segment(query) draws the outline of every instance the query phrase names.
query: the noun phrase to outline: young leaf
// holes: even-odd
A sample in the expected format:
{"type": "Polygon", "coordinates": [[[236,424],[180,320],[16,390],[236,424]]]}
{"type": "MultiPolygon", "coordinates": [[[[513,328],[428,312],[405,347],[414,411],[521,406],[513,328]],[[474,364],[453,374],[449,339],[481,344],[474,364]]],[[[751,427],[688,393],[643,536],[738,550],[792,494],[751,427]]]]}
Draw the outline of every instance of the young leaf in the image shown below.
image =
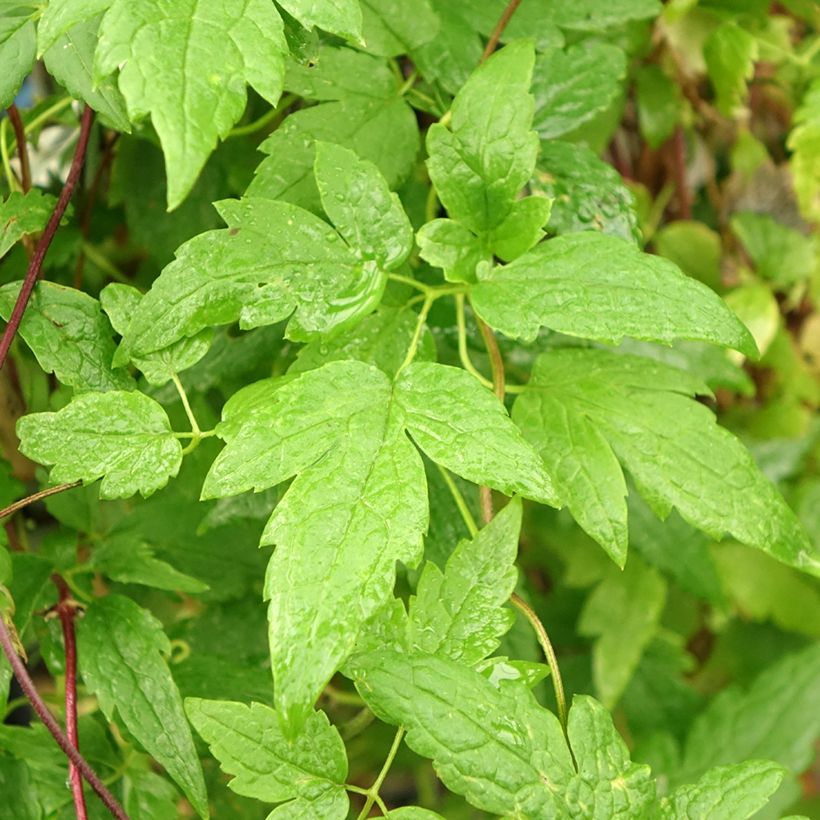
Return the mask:
{"type": "Polygon", "coordinates": [[[517,573],[514,564],[517,553],[521,518],[521,503],[514,498],[473,540],[460,542],[448,561],[444,573],[432,562],[427,562],[419,580],[415,597],[411,599],[409,610],[410,646],[424,653],[449,657],[467,665],[474,665],[496,649],[500,638],[510,627],[514,617],[511,611],[503,607],[515,587],[517,573]]]}
{"type": "Polygon", "coordinates": [[[274,813],[291,817],[320,817],[329,820],[344,820],[348,813],[348,800],[344,785],[347,777],[348,767],[344,745],[337,731],[322,712],[311,713],[302,732],[291,742],[282,733],[278,719],[273,709],[258,703],[252,703],[249,707],[242,703],[186,698],[185,708],[189,718],[198,732],[206,741],[225,772],[234,776],[228,785],[236,793],[265,802],[276,803],[291,801],[274,813]]]}
{"type": "Polygon", "coordinates": [[[731,433],[717,425],[709,409],[688,397],[709,391],[696,379],[681,371],[650,360],[598,350],[563,349],[541,355],[534,368],[530,391],[517,400],[512,415],[528,439],[538,447],[577,521],[622,565],[625,554],[623,480],[616,458],[627,468],[650,506],[665,515],[674,505],[685,520],[718,539],[725,534],[763,550],[782,562],[813,572],[820,572],[820,560],[782,497],[757,468],[750,454],[731,433]]]}
{"type": "Polygon", "coordinates": [[[716,91],[718,109],[728,116],[733,115],[741,104],[746,95],[746,82],[752,78],[758,49],[755,37],[731,21],[723,23],[712,31],[704,44],[703,54],[708,70],[710,79],[716,91]]]}
{"type": "Polygon", "coordinates": [[[592,672],[597,694],[607,709],[615,706],[635,672],[645,649],[657,631],[666,598],[666,584],[658,573],[632,557],[622,572],[611,569],[608,575],[594,590],[587,600],[579,618],[578,629],[579,634],[595,638],[592,656],[592,672]]]}
{"type": "Polygon", "coordinates": [[[53,209],[56,200],[50,195],[44,193],[38,189],[33,189],[25,194],[13,190],[0,205],[0,259],[24,236],[39,232],[44,228],[53,209]]]}
{"type": "Polygon", "coordinates": [[[317,142],[315,174],[323,208],[343,238],[363,261],[373,261],[384,270],[393,270],[405,261],[413,246],[413,230],[397,195],[391,192],[379,170],[372,163],[359,159],[354,152],[340,146],[317,142]]]}
{"type": "Polygon", "coordinates": [[[626,57],[621,49],[611,44],[592,41],[570,47],[565,51],[559,48],[546,51],[536,61],[533,75],[532,92],[535,99],[533,126],[542,140],[554,139],[573,131],[608,107],[618,94],[626,74],[626,57]]]}
{"type": "Polygon", "coordinates": [[[489,250],[495,249],[490,232],[500,227],[511,215],[517,194],[531,176],[537,152],[537,137],[531,129],[533,104],[529,89],[534,61],[532,42],[520,41],[505,47],[474,72],[453,101],[450,128],[439,122],[429,129],[427,138],[428,170],[438,195],[451,217],[489,244],[489,250]]]}
{"type": "Polygon", "coordinates": [[[229,228],[201,234],[180,247],[176,260],[166,267],[136,308],[114,362],[130,356],[143,358],[186,337],[193,337],[210,326],[239,321],[244,328],[276,323],[295,313],[291,321],[290,334],[299,338],[331,330],[369,311],[378,301],[385,283],[385,273],[361,262],[327,223],[310,213],[288,203],[254,198],[220,202],[218,208],[229,228]]]}
{"type": "Polygon", "coordinates": [[[634,246],[612,236],[585,232],[558,237],[542,244],[508,265],[495,268],[472,290],[474,308],[490,326],[512,337],[533,341],[542,325],[569,335],[615,343],[626,337],[669,343],[676,339],[699,339],[735,348],[754,358],[756,350],[750,333],[715,293],[700,283],[687,277],[670,261],[639,252],[634,246]]]}
{"type": "MultiPolygon", "coordinates": [[[[61,382],[79,390],[127,390],[133,388],[133,381],[126,370],[110,368],[115,349],[111,327],[101,311],[99,302],[84,292],[41,280],[35,288],[19,328],[19,333],[34,353],[43,370],[54,373],[61,382]]],[[[0,288],[0,316],[9,319],[22,283],[14,282],[0,288]]]]}
{"type": "Polygon", "coordinates": [[[53,483],[78,481],[89,482],[102,478],[100,497],[105,499],[124,498],[139,492],[145,497],[165,485],[169,478],[177,474],[182,460],[182,447],[172,432],[166,412],[156,401],[139,392],[110,391],[105,393],[89,393],[79,396],[57,413],[36,413],[21,418],[17,425],[21,452],[40,463],[54,465],[50,477],[53,483]]]}
{"type": "Polygon", "coordinates": [[[558,719],[539,705],[523,684],[504,684],[499,690],[479,673],[451,659],[422,655],[409,655],[382,651],[355,658],[355,678],[358,691],[380,719],[407,728],[407,744],[419,754],[432,759],[439,778],[451,790],[464,795],[472,805],[489,812],[515,818],[561,816],[564,796],[574,775],[573,764],[558,719]]]}
{"type": "Polygon", "coordinates": [[[267,573],[266,594],[270,599],[270,644],[278,710],[293,728],[297,728],[326,682],[353,647],[361,625],[380,607],[393,588],[396,559],[415,566],[421,555],[421,538],[429,518],[423,465],[404,428],[427,454],[465,477],[508,493],[519,492],[549,503],[556,502],[549,479],[495,397],[465,372],[430,363],[417,362],[403,371],[394,387],[383,373],[370,365],[351,361],[331,363],[294,377],[257,383],[236,394],[226,405],[217,432],[228,443],[211,468],[203,488],[204,499],[266,488],[297,475],[265,529],[261,543],[277,545],[267,573]],[[478,450],[478,435],[489,450],[478,450]],[[294,648],[299,647],[299,663],[295,663],[294,648]]]}
{"type": "Polygon", "coordinates": [[[95,694],[102,710],[110,721],[115,709],[128,730],[177,782],[199,815],[206,819],[208,815],[207,797],[201,768],[179,693],[162,654],[170,653],[170,644],[159,622],[148,612],[122,596],[110,594],[93,601],[77,625],[78,658],[82,675],[87,687],[95,694]]]}
{"type": "Polygon", "coordinates": [[[273,105],[281,95],[286,47],[282,22],[274,6],[266,0],[181,0],[171,3],[157,3],[152,0],[114,0],[102,21],[96,55],[96,65],[100,78],[120,68],[119,83],[132,120],[150,114],[164,150],[168,180],[168,207],[173,210],[186,197],[218,139],[224,138],[243,113],[246,101],[245,82],[249,83],[273,105]]]}
{"type": "Polygon", "coordinates": [[[447,280],[456,281],[475,282],[477,277],[476,269],[482,261],[491,262],[491,254],[485,249],[477,236],[460,223],[450,219],[436,219],[423,225],[417,235],[420,257],[434,266],[442,269],[447,280]]]}
{"type": "Polygon", "coordinates": [[[717,767],[710,770],[695,783],[678,787],[669,796],[662,799],[662,817],[672,820],[683,817],[707,817],[711,820],[736,820],[750,817],[765,806],[769,798],[779,787],[786,772],[781,766],[769,761],[750,760],[740,764],[717,767]]]}
{"type": "Polygon", "coordinates": [[[0,0],[0,63],[3,67],[3,71],[0,75],[0,109],[5,109],[13,102],[24,80],[31,70],[36,56],[36,36],[34,20],[38,11],[38,7],[23,0],[0,0]]]}
{"type": "Polygon", "coordinates": [[[332,2],[317,2],[317,0],[282,0],[280,5],[305,27],[311,30],[315,25],[330,33],[361,42],[362,15],[359,0],[332,0],[332,2]]]}

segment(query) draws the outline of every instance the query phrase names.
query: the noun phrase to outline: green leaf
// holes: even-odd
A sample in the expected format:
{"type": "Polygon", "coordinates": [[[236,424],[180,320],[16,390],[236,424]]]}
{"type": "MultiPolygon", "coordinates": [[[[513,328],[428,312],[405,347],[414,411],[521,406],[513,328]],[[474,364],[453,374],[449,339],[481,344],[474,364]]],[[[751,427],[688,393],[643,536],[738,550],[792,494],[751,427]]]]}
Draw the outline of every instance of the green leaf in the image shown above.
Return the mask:
{"type": "Polygon", "coordinates": [[[394,386],[378,369],[360,362],[333,362],[302,374],[253,384],[233,396],[225,406],[217,433],[228,443],[211,468],[203,488],[204,499],[270,487],[297,475],[263,532],[262,544],[277,544],[268,572],[265,593],[270,600],[270,641],[278,711],[296,729],[315,698],[354,645],[360,626],[385,602],[393,587],[396,559],[412,567],[421,557],[421,540],[428,518],[425,476],[420,456],[405,434],[405,427],[427,455],[472,481],[555,503],[548,477],[496,398],[464,371],[419,361],[404,370],[394,386]],[[298,645],[300,661],[295,664],[293,650],[298,645]]]}
{"type": "Polygon", "coordinates": [[[115,710],[129,731],[176,781],[201,817],[208,817],[207,797],[201,768],[179,694],[163,655],[170,653],[170,644],[159,622],[148,612],[123,596],[109,595],[93,601],[77,624],[78,659],[85,684],[96,696],[102,710],[110,721],[115,710]]]}
{"type": "Polygon", "coordinates": [[[282,0],[279,4],[298,20],[305,28],[312,29],[315,25],[326,31],[352,40],[361,41],[362,14],[359,0],[332,0],[326,3],[319,0],[282,0]]]}
{"type": "Polygon", "coordinates": [[[535,101],[533,126],[542,140],[556,138],[573,131],[610,105],[618,94],[626,74],[626,59],[623,50],[610,44],[592,41],[570,47],[565,51],[559,48],[549,50],[539,56],[534,68],[532,90],[535,101]]]}
{"type": "Polygon", "coordinates": [[[413,648],[428,654],[449,657],[467,665],[474,665],[496,649],[501,635],[508,631],[514,618],[512,611],[503,607],[514,589],[517,577],[515,566],[521,522],[521,503],[514,498],[473,540],[460,542],[448,560],[444,573],[432,562],[427,562],[419,580],[415,597],[411,599],[409,610],[410,643],[413,648]]]}
{"type": "Polygon", "coordinates": [[[314,68],[290,65],[285,87],[322,104],[293,112],[259,148],[270,155],[259,165],[247,195],[286,200],[318,212],[320,204],[313,173],[315,162],[315,140],[330,142],[353,150],[362,159],[375,163],[392,190],[407,177],[415,163],[419,145],[418,125],[413,111],[398,95],[398,84],[385,61],[350,49],[325,47],[320,50],[314,68]]]}
{"type": "Polygon", "coordinates": [[[0,205],[0,259],[24,236],[39,232],[43,230],[50,216],[56,201],[54,197],[37,189],[33,189],[25,194],[13,190],[0,205]]]}
{"type": "Polygon", "coordinates": [[[782,767],[769,761],[750,760],[736,765],[716,767],[705,774],[696,783],[679,787],[662,801],[662,814],[663,818],[707,817],[711,820],[736,820],[750,817],[763,807],[782,782],[785,772],[782,767]]]}
{"type": "Polygon", "coordinates": [[[357,657],[355,674],[357,690],[380,719],[407,728],[407,743],[416,753],[432,759],[439,778],[451,790],[464,795],[470,803],[483,810],[513,818],[560,816],[564,796],[575,771],[558,719],[537,704],[530,692],[521,684],[508,683],[498,689],[478,672],[450,659],[385,651],[357,657]]]}
{"type": "Polygon", "coordinates": [[[649,65],[641,68],[636,77],[636,97],[640,130],[641,134],[651,148],[657,149],[671,136],[681,117],[682,109],[679,87],[657,65],[649,65]]]}
{"type": "Polygon", "coordinates": [[[718,109],[727,116],[736,114],[747,93],[746,82],[752,78],[754,71],[754,63],[758,55],[757,41],[753,36],[735,23],[730,21],[721,24],[709,35],[704,44],[703,53],[710,79],[716,93],[718,109]]]}
{"type": "MultiPolygon", "coordinates": [[[[42,816],[40,807],[36,798],[36,793],[34,785],[31,781],[30,767],[22,760],[1,756],[0,761],[0,788],[4,797],[4,805],[3,809],[5,816],[11,820],[39,820],[42,816]]],[[[2,55],[2,46],[0,46],[0,55],[2,55]]]]}
{"type": "Polygon", "coordinates": [[[650,360],[598,350],[562,349],[542,355],[535,365],[530,390],[517,400],[512,414],[527,438],[537,446],[576,520],[604,546],[617,563],[622,563],[625,546],[622,536],[625,511],[622,500],[623,478],[615,458],[630,472],[643,496],[663,518],[675,506],[685,520],[717,539],[726,534],[770,554],[782,562],[816,573],[819,560],[798,522],[777,491],[761,473],[748,452],[733,435],[717,425],[710,410],[687,397],[708,391],[698,380],[681,371],[650,360]]]}
{"type": "Polygon", "coordinates": [[[480,237],[503,223],[512,210],[516,195],[531,176],[537,151],[537,138],[531,129],[533,102],[529,93],[534,57],[532,42],[520,41],[503,48],[475,71],[453,101],[450,128],[440,123],[432,125],[427,136],[428,170],[438,195],[451,217],[480,237]]]}
{"type": "Polygon", "coordinates": [[[124,498],[139,492],[145,497],[167,484],[168,478],[177,475],[182,459],[182,447],[172,432],[165,410],[154,400],[139,392],[110,391],[105,393],[89,393],[79,396],[57,413],[37,413],[23,417],[17,424],[21,452],[40,463],[54,465],[49,478],[54,483],[78,481],[89,482],[102,478],[100,497],[105,499],[124,498]]]}
{"type": "Polygon", "coordinates": [[[820,79],[815,79],[809,87],[800,107],[794,115],[794,128],[788,139],[788,147],[793,153],[790,166],[801,211],[805,218],[810,221],[820,220],[820,79]]]}
{"type": "MultiPolygon", "coordinates": [[[[47,70],[72,96],[85,102],[95,110],[103,123],[120,131],[130,132],[131,128],[125,101],[113,77],[100,78],[96,83],[93,72],[94,54],[97,45],[101,14],[80,21],[64,30],[42,55],[47,70]]],[[[42,23],[37,34],[42,33],[42,23]]],[[[51,11],[51,3],[46,10],[51,11]]]]}
{"type": "Polygon", "coordinates": [[[269,0],[183,0],[168,6],[148,0],[114,0],[102,21],[96,55],[96,65],[100,78],[120,68],[119,86],[125,98],[132,121],[150,114],[165,154],[168,183],[168,207],[173,210],[185,198],[219,138],[224,138],[241,116],[246,104],[245,82],[249,83],[273,105],[281,95],[286,47],[281,19],[269,0]]]}
{"type": "Polygon", "coordinates": [[[588,232],[558,237],[542,244],[507,266],[495,268],[472,291],[473,305],[480,316],[492,327],[512,337],[533,341],[542,325],[569,335],[616,343],[626,337],[669,343],[676,339],[698,339],[735,348],[751,356],[756,352],[749,332],[717,295],[700,283],[687,278],[672,262],[638,251],[634,246],[614,237],[588,232]]]}
{"type": "Polygon", "coordinates": [[[436,219],[423,225],[417,235],[420,256],[431,265],[442,269],[447,280],[472,282],[476,282],[476,268],[483,261],[491,261],[491,254],[482,248],[479,238],[460,223],[450,219],[436,219]]]}
{"type": "Polygon", "coordinates": [[[634,198],[616,170],[601,160],[587,146],[556,140],[544,141],[534,177],[530,184],[530,188],[554,200],[547,229],[554,233],[561,234],[592,230],[638,242],[640,238],[634,198]]]}
{"type": "Polygon", "coordinates": [[[406,260],[413,246],[413,230],[397,195],[391,193],[383,176],[373,164],[359,159],[354,152],[340,146],[319,142],[316,146],[315,174],[323,208],[341,235],[356,254],[364,261],[375,261],[383,270],[393,270],[406,260]]]}
{"type": "Polygon", "coordinates": [[[595,589],[587,600],[578,622],[578,634],[595,638],[592,656],[593,678],[598,695],[605,706],[612,709],[620,698],[635,672],[645,649],[657,631],[666,598],[666,584],[660,575],[633,556],[626,564],[623,572],[610,569],[609,574],[595,589]]]}
{"type": "MultiPolygon", "coordinates": [[[[19,334],[34,353],[41,367],[47,372],[53,372],[60,381],[79,390],[126,390],[133,387],[133,381],[126,370],[110,368],[115,349],[110,325],[101,311],[99,302],[85,292],[44,281],[36,285],[19,328],[19,334]]],[[[0,288],[0,316],[9,319],[22,283],[14,282],[0,288]]]]}
{"type": "Polygon", "coordinates": [[[112,4],[112,0],[49,0],[38,23],[37,34],[38,55],[40,56],[53,47],[58,40],[78,24],[92,20],[103,14],[112,4]]]}
{"type": "MultiPolygon", "coordinates": [[[[141,370],[150,384],[160,386],[166,383],[175,375],[199,362],[207,353],[211,345],[212,334],[209,328],[191,337],[182,339],[161,350],[143,357],[133,356],[132,363],[141,370]]],[[[121,335],[125,334],[142,298],[142,294],[133,286],[114,282],[107,285],[100,293],[101,306],[108,316],[115,331],[121,335]]]]}
{"type": "Polygon", "coordinates": [[[136,308],[114,362],[129,356],[145,357],[184,338],[195,336],[208,327],[238,321],[245,328],[278,322],[294,314],[288,332],[298,339],[337,328],[369,311],[379,300],[386,276],[377,268],[364,266],[327,223],[312,214],[288,203],[254,198],[219,202],[218,209],[229,228],[200,234],[179,248],[176,260],[166,267],[136,308]]]}
{"type": "Polygon", "coordinates": [[[270,803],[293,800],[273,814],[291,817],[318,817],[342,820],[348,816],[348,800],[344,785],[347,777],[348,767],[344,745],[337,731],[322,712],[311,713],[302,732],[291,742],[283,735],[275,711],[264,705],[254,702],[249,707],[242,703],[186,698],[185,709],[195,728],[206,741],[225,772],[234,776],[228,785],[236,793],[270,803]]]}
{"type": "Polygon", "coordinates": [[[752,759],[769,759],[796,773],[804,771],[813,758],[815,741],[820,733],[820,715],[813,705],[820,696],[820,646],[815,644],[800,652],[789,655],[760,674],[746,692],[733,686],[721,692],[697,718],[688,735],[680,768],[670,773],[672,785],[691,782],[715,766],[733,764],[752,759]]]}
{"type": "Polygon", "coordinates": [[[562,0],[545,0],[540,6],[541,14],[554,24],[569,30],[604,32],[608,29],[635,20],[644,20],[655,17],[661,12],[661,4],[656,0],[613,0],[603,3],[598,0],[578,0],[572,3],[567,3],[562,0]]]}
{"type": "Polygon", "coordinates": [[[414,806],[407,806],[390,812],[387,816],[389,820],[445,820],[442,816],[430,810],[414,806]]]}
{"type": "Polygon", "coordinates": [[[36,34],[34,20],[38,10],[37,6],[21,0],[0,0],[0,63],[3,67],[3,72],[0,78],[0,109],[4,109],[12,104],[24,80],[32,70],[36,55],[36,34]]]}
{"type": "Polygon", "coordinates": [[[382,57],[395,57],[406,53],[432,40],[437,34],[439,27],[438,17],[433,11],[428,0],[361,0],[363,19],[363,39],[369,51],[382,57]]]}
{"type": "Polygon", "coordinates": [[[701,222],[686,220],[677,220],[662,227],[653,237],[653,242],[659,255],[666,257],[679,266],[686,274],[695,278],[719,292],[722,288],[721,262],[722,250],[720,235],[701,222]]]}

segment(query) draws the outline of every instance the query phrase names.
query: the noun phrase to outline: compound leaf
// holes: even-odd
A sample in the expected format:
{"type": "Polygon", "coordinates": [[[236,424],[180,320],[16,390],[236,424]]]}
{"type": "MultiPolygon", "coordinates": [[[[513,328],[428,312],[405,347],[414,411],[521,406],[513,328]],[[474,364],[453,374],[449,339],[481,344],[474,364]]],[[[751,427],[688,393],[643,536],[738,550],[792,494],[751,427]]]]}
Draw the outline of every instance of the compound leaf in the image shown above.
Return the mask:
{"type": "Polygon", "coordinates": [[[53,465],[50,478],[53,483],[78,481],[90,482],[102,477],[99,496],[104,499],[125,498],[139,492],[146,497],[166,484],[169,478],[177,474],[182,460],[182,447],[172,432],[166,412],[156,401],[137,391],[111,391],[103,393],[85,393],[57,412],[37,413],[20,418],[17,425],[21,452],[38,462],[53,465]]]}
{"type": "Polygon", "coordinates": [[[201,768],[179,693],[163,656],[170,653],[170,644],[158,620],[128,598],[111,594],[94,600],[77,626],[78,655],[81,672],[86,685],[96,696],[103,712],[110,721],[115,709],[128,729],[149,753],[163,766],[179,785],[201,817],[208,817],[207,797],[201,768]]]}
{"type": "Polygon", "coordinates": [[[283,735],[275,710],[255,702],[249,706],[235,702],[186,698],[185,708],[189,718],[198,732],[206,741],[225,772],[234,776],[228,785],[236,793],[262,801],[274,803],[294,800],[279,809],[288,816],[310,816],[342,820],[348,816],[348,802],[345,786],[348,768],[344,745],[337,731],[322,712],[311,712],[301,733],[292,742],[283,735]]]}

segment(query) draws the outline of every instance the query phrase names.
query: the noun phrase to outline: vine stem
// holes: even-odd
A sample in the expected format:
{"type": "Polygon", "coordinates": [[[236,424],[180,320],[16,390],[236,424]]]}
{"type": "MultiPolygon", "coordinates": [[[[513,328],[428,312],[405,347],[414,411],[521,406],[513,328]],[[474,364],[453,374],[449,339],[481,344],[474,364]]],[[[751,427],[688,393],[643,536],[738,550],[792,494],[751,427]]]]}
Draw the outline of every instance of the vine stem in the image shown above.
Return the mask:
{"type": "Polygon", "coordinates": [[[14,131],[20,165],[21,176],[20,180],[23,193],[27,193],[31,187],[31,180],[30,165],[24,128],[17,105],[13,104],[6,110],[14,131]]]}
{"type": "Polygon", "coordinates": [[[12,342],[22,319],[35,285],[41,273],[43,262],[79,178],[87,150],[94,111],[87,104],[83,111],[78,141],[66,181],[60,194],[58,201],[32,256],[25,279],[0,342],[0,370],[5,363],[12,342]]]}
{"type": "Polygon", "coordinates": [[[513,592],[510,599],[512,603],[526,618],[534,629],[550,669],[556,701],[559,721],[566,736],[567,730],[567,720],[566,699],[559,667],[555,652],[546,630],[535,612],[517,593],[513,592]]]}
{"type": "MultiPolygon", "coordinates": [[[[71,596],[69,587],[61,577],[55,574],[51,577],[59,593],[59,601],[54,610],[60,619],[63,634],[65,650],[65,711],[66,733],[69,743],[79,752],[79,743],[77,713],[77,655],[74,622],[77,612],[77,607],[71,596]]],[[[87,820],[87,812],[81,774],[73,762],[69,762],[69,778],[77,820],[87,820]]]]}
{"type": "Polygon", "coordinates": [[[502,35],[507,25],[520,4],[521,0],[510,0],[503,12],[490,36],[484,51],[480,59],[480,64],[488,59],[495,50],[502,35]]]}
{"type": "Polygon", "coordinates": [[[403,738],[405,732],[404,727],[400,726],[397,731],[385,762],[380,772],[372,786],[367,791],[367,798],[362,810],[358,816],[357,820],[366,820],[373,805],[379,798],[379,791],[387,775],[397,753],[403,738]]]}
{"type": "Polygon", "coordinates": [[[6,518],[29,505],[47,497],[72,489],[81,485],[81,481],[61,484],[40,491],[15,502],[8,506],[0,510],[0,519],[6,518]]]}
{"type": "Polygon", "coordinates": [[[69,740],[60,728],[39,694],[25,666],[17,653],[11,632],[4,618],[0,615],[0,644],[24,693],[32,707],[66,756],[76,767],[102,801],[110,813],[118,820],[130,820],[115,797],[106,787],[85,759],[69,740]]]}

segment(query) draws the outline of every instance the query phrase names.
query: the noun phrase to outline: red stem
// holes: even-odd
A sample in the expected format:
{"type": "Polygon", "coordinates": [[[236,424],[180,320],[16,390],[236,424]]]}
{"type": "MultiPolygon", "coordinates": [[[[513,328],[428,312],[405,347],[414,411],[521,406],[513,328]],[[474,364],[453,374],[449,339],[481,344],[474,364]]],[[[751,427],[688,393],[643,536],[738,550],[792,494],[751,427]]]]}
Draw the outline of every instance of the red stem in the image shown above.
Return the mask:
{"type": "Polygon", "coordinates": [[[35,502],[50,496],[72,489],[81,485],[81,480],[76,482],[66,483],[47,488],[15,502],[8,506],[0,510],[0,519],[5,518],[35,502]]]}
{"type": "Polygon", "coordinates": [[[30,166],[24,127],[18,109],[14,103],[6,110],[14,131],[17,147],[17,151],[20,162],[21,170],[21,186],[24,193],[27,193],[31,187],[31,181],[30,166]]]}
{"type": "Polygon", "coordinates": [[[672,165],[677,195],[678,215],[680,219],[687,220],[691,219],[691,199],[686,177],[686,148],[684,132],[682,126],[677,126],[672,139],[672,165]]]}
{"type": "MultiPolygon", "coordinates": [[[[67,740],[79,752],[79,744],[77,714],[77,658],[74,622],[77,611],[71,599],[69,588],[63,578],[55,574],[51,579],[59,591],[59,602],[55,608],[60,619],[63,633],[65,649],[65,716],[67,740]]],[[[69,778],[77,820],[87,820],[87,812],[81,774],[77,767],[69,762],[69,778]]]]}
{"type": "Polygon", "coordinates": [[[94,111],[86,105],[82,117],[78,142],[67,178],[59,197],[58,201],[33,255],[24,281],[11,315],[0,342],[0,370],[5,363],[10,347],[21,321],[36,282],[40,275],[44,259],[79,178],[87,149],[94,111]]]}
{"type": "Polygon", "coordinates": [[[91,787],[98,795],[110,813],[118,820],[130,820],[117,800],[106,787],[91,767],[62,731],[40,696],[25,666],[16,651],[13,638],[4,618],[0,615],[0,644],[24,693],[39,717],[69,760],[74,764],[91,787]]]}
{"type": "Polygon", "coordinates": [[[510,0],[498,21],[496,26],[491,35],[479,62],[482,63],[490,57],[495,50],[506,26],[520,4],[521,0],[510,0]]]}

